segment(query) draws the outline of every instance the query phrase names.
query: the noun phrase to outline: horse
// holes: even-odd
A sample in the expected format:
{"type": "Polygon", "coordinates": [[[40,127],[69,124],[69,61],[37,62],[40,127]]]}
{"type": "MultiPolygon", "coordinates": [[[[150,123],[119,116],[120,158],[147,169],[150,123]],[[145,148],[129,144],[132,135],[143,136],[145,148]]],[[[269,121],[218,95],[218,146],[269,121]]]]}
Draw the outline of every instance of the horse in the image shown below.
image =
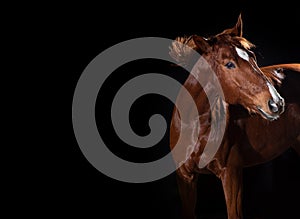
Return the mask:
{"type": "MultiPolygon", "coordinates": [[[[256,56],[252,49],[255,45],[243,37],[243,22],[240,14],[234,27],[225,30],[220,33],[208,38],[196,35],[180,37],[175,39],[170,48],[170,54],[179,65],[193,65],[195,61],[191,55],[191,50],[198,52],[207,62],[216,74],[224,93],[225,100],[220,101],[216,100],[214,106],[210,106],[206,93],[206,87],[212,84],[200,85],[196,77],[209,77],[203,69],[194,74],[190,74],[182,86],[189,91],[197,106],[198,116],[182,123],[178,109],[174,106],[170,126],[170,149],[173,150],[179,139],[186,145],[181,152],[184,159],[178,159],[177,154],[174,154],[174,161],[177,166],[176,173],[178,188],[182,203],[182,215],[184,219],[196,219],[196,214],[195,210],[197,198],[197,181],[199,174],[213,174],[221,180],[225,198],[228,219],[238,219],[243,218],[242,209],[242,171],[244,167],[258,164],[271,159],[282,153],[284,149],[299,142],[299,106],[297,102],[290,102],[286,105],[285,100],[277,89],[284,87],[282,82],[284,77],[281,69],[300,70],[299,64],[289,64],[260,68],[257,63],[256,56]],[[211,134],[212,118],[225,113],[226,121],[225,131],[217,151],[211,160],[204,165],[200,165],[202,159],[206,157],[205,147],[211,134]],[[193,136],[184,134],[184,129],[193,129],[193,136]],[[291,132],[288,128],[291,124],[295,128],[291,132]],[[195,127],[195,121],[199,122],[200,127],[195,127]],[[287,129],[280,132],[282,125],[287,129]],[[272,133],[279,135],[272,139],[272,133]],[[258,139],[265,139],[263,143],[258,139]],[[254,132],[255,128],[259,132],[254,132]],[[285,140],[279,139],[281,137],[285,140]]],[[[190,106],[185,92],[179,92],[176,103],[186,108],[190,106]]],[[[218,138],[218,130],[211,138],[218,138]]]]}

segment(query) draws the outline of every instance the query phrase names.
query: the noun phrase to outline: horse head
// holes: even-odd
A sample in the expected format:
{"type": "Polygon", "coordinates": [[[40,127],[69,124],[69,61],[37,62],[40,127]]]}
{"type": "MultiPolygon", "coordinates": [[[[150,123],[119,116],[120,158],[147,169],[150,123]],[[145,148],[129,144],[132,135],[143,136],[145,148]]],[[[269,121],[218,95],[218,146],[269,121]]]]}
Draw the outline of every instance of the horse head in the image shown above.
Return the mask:
{"type": "Polygon", "coordinates": [[[274,81],[263,72],[258,65],[255,54],[252,50],[255,45],[243,37],[242,25],[243,26],[241,15],[240,15],[237,22],[234,27],[227,29],[220,33],[206,38],[197,35],[193,35],[188,37],[177,37],[171,47],[170,54],[179,64],[186,65],[192,60],[191,54],[191,48],[198,53],[207,61],[218,78],[222,88],[227,103],[233,105],[241,105],[251,113],[260,114],[264,119],[271,120],[279,118],[280,114],[284,112],[285,102],[273,85],[274,81]]]}

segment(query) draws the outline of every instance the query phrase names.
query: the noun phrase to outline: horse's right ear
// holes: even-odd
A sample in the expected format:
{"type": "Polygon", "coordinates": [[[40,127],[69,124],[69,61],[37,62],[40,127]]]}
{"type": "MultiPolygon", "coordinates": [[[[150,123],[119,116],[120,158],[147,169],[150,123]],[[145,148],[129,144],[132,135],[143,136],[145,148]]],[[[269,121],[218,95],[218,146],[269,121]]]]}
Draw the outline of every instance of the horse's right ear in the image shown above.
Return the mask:
{"type": "Polygon", "coordinates": [[[228,29],[224,30],[221,34],[230,34],[228,35],[242,37],[243,33],[243,25],[241,13],[240,12],[237,22],[233,28],[228,29]]]}
{"type": "Polygon", "coordinates": [[[185,37],[177,37],[172,43],[169,54],[178,64],[186,66],[187,65],[193,61],[193,57],[195,57],[196,53],[197,52],[201,54],[205,53],[209,48],[210,47],[208,43],[203,37],[196,35],[191,35],[193,36],[185,37]]]}

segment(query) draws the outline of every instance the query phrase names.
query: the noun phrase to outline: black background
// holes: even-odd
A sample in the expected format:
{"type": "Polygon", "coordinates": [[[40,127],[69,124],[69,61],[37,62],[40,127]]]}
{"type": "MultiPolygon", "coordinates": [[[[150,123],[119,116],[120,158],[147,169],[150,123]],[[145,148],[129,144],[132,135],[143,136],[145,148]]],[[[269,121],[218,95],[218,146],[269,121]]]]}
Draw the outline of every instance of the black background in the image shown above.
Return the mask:
{"type": "MultiPolygon", "coordinates": [[[[154,182],[142,184],[134,184],[117,181],[102,174],[89,163],[81,152],[73,132],[71,113],[73,93],[77,82],[84,69],[94,57],[111,46],[132,38],[153,36],[173,39],[177,36],[196,34],[209,37],[235,25],[238,16],[241,11],[244,24],[244,36],[255,44],[259,65],[300,62],[300,35],[297,31],[300,26],[300,15],[297,10],[296,2],[288,0],[277,3],[258,1],[203,1],[168,3],[149,1],[141,1],[136,3],[122,2],[101,3],[97,4],[79,3],[42,5],[27,22],[37,24],[33,39],[40,39],[38,51],[50,57],[41,61],[43,66],[40,70],[50,70],[47,76],[52,83],[49,93],[53,96],[50,101],[52,114],[59,114],[47,124],[51,129],[47,138],[51,146],[46,147],[37,175],[42,177],[31,185],[36,192],[34,205],[42,214],[63,217],[81,216],[85,218],[117,218],[180,218],[180,203],[174,174],[154,182]],[[44,157],[51,158],[43,161],[44,157]],[[59,138],[55,138],[57,133],[59,138]]],[[[272,162],[245,170],[244,182],[245,192],[244,198],[246,215],[250,218],[296,218],[300,194],[299,188],[300,178],[299,172],[300,168],[299,159],[293,151],[289,150],[272,162]]],[[[96,106],[96,112],[100,133],[106,140],[111,150],[120,156],[129,160],[143,162],[159,158],[168,152],[168,133],[158,145],[145,151],[132,149],[116,137],[108,120],[110,103],[113,93],[117,91],[119,85],[138,74],[150,72],[162,72],[183,82],[185,76],[171,72],[165,64],[145,61],[120,69],[105,83],[96,106]],[[105,129],[100,125],[105,124],[105,129]]],[[[226,214],[220,183],[214,176],[200,176],[198,212],[200,216],[212,215],[223,219],[226,214]]],[[[134,131],[142,135],[150,131],[144,128],[150,115],[158,112],[164,115],[168,123],[171,115],[172,104],[164,98],[156,96],[148,96],[136,102],[131,113],[131,121],[134,131]]]]}

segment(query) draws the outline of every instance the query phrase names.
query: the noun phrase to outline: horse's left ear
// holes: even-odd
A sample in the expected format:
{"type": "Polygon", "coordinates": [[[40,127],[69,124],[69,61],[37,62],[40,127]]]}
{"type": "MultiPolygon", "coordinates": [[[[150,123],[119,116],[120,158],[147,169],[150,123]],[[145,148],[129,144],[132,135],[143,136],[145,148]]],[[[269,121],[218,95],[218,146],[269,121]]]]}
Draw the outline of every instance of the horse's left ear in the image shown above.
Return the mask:
{"type": "Polygon", "coordinates": [[[236,25],[232,28],[224,30],[221,34],[228,34],[232,36],[235,36],[242,37],[243,33],[243,25],[241,13],[240,14],[237,21],[236,25]]]}

